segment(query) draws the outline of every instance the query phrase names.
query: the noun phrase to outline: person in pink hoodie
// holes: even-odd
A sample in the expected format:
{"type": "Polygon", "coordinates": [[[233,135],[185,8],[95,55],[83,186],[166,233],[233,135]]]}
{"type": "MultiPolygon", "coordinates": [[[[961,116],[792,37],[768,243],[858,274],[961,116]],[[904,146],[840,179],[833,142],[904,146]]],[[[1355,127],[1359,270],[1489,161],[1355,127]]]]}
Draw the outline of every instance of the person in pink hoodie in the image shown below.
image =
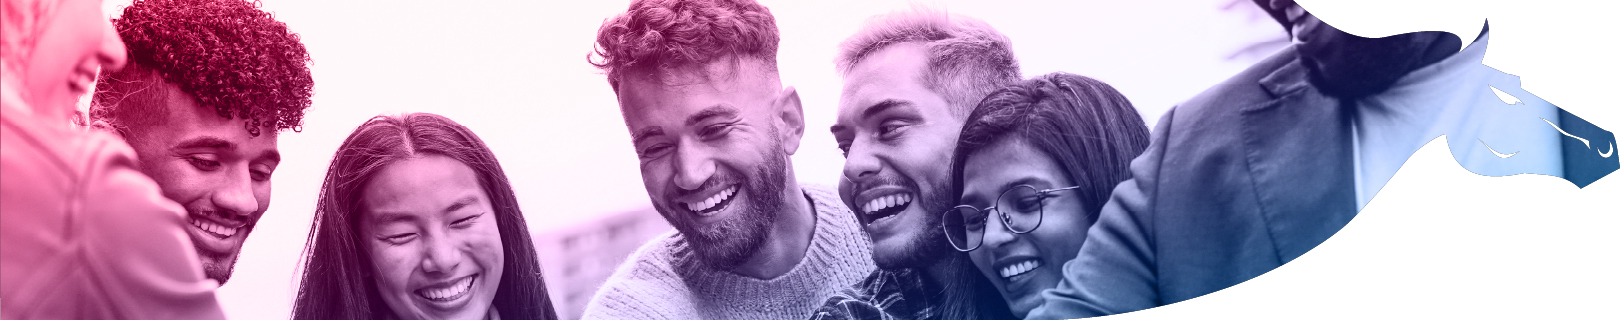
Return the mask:
{"type": "Polygon", "coordinates": [[[87,319],[215,319],[224,317],[214,293],[218,283],[204,277],[196,252],[185,232],[182,208],[163,197],[156,183],[138,171],[134,152],[121,139],[106,133],[85,131],[70,124],[75,103],[94,82],[98,67],[118,69],[126,62],[126,51],[100,10],[100,0],[0,0],[0,32],[0,136],[0,302],[0,319],[82,318],[87,319]]]}

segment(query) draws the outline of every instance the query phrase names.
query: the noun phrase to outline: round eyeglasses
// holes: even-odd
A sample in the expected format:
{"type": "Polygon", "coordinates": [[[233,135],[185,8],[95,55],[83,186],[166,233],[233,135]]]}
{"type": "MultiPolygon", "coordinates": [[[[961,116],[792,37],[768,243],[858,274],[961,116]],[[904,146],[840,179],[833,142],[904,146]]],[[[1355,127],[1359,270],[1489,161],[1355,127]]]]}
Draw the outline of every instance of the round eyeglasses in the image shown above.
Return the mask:
{"type": "Polygon", "coordinates": [[[967,205],[960,205],[944,212],[942,222],[945,234],[955,249],[964,252],[975,250],[982,244],[989,215],[995,215],[1006,229],[1016,234],[1028,233],[1039,227],[1043,219],[1043,208],[1047,199],[1053,196],[1052,192],[1078,189],[1079,186],[1048,189],[1038,189],[1029,185],[1017,185],[1002,192],[991,206],[982,209],[967,205]]]}

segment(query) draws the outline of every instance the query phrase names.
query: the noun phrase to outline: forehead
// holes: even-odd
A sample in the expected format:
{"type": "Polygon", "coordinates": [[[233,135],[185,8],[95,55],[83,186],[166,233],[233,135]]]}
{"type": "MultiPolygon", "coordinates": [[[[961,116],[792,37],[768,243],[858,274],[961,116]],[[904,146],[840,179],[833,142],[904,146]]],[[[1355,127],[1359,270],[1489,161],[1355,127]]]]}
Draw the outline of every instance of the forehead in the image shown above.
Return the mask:
{"type": "Polygon", "coordinates": [[[927,57],[924,44],[912,42],[889,45],[871,54],[853,66],[846,76],[839,104],[839,122],[851,121],[859,117],[865,109],[885,100],[904,100],[920,105],[942,109],[948,106],[942,97],[925,87],[922,82],[923,76],[927,69],[927,57]]]}
{"type": "Polygon", "coordinates": [[[632,127],[638,127],[666,121],[682,121],[687,115],[715,105],[730,105],[746,112],[765,111],[762,102],[775,93],[774,75],[753,59],[725,60],[704,65],[658,70],[636,70],[625,75],[619,85],[618,100],[626,121],[632,127]]]}
{"type": "Polygon", "coordinates": [[[998,193],[1008,185],[1015,182],[1035,184],[1037,188],[1063,187],[1068,185],[1068,178],[1054,158],[1020,138],[1006,136],[996,139],[989,144],[967,156],[963,168],[964,192],[969,193],[998,193]]]}
{"type": "Polygon", "coordinates": [[[459,201],[471,197],[478,199],[485,198],[482,190],[477,181],[477,175],[475,171],[463,163],[441,155],[430,154],[398,161],[385,166],[372,176],[361,191],[361,200],[368,212],[428,213],[440,211],[459,201]]]}
{"type": "Polygon", "coordinates": [[[158,108],[162,108],[160,120],[144,129],[146,138],[156,138],[171,143],[195,137],[206,136],[227,140],[242,146],[275,149],[277,133],[273,125],[266,125],[259,130],[260,135],[254,136],[249,133],[246,126],[249,120],[242,118],[229,119],[220,115],[214,107],[202,106],[194,96],[181,90],[177,85],[160,80],[147,89],[164,91],[165,99],[160,100],[158,108]]]}

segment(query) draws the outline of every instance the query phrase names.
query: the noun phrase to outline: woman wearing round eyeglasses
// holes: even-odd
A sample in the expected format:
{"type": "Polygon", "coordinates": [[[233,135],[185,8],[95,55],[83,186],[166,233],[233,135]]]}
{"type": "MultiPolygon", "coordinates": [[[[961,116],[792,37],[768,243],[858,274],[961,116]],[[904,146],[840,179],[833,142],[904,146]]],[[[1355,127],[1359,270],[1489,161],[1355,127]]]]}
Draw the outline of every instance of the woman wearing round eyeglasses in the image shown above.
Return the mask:
{"type": "Polygon", "coordinates": [[[1056,286],[1062,279],[1061,266],[1076,256],[1090,227],[1114,186],[1128,178],[1128,162],[1142,152],[1149,143],[1146,125],[1125,97],[1105,83],[1087,77],[1055,72],[1016,84],[988,95],[970,115],[959,138],[953,165],[953,178],[960,205],[943,213],[943,227],[952,246],[969,253],[970,260],[992,283],[1017,316],[1022,317],[1041,303],[1039,292],[1056,286]]]}

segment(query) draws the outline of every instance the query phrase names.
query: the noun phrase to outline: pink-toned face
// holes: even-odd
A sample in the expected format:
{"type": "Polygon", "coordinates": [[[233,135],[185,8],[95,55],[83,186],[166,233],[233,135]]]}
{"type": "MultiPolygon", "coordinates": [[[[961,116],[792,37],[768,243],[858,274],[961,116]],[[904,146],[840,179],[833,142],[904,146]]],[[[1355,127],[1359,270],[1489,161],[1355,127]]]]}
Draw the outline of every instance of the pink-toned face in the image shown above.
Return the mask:
{"type": "Polygon", "coordinates": [[[28,92],[29,102],[37,112],[66,120],[71,114],[77,100],[86,93],[93,84],[99,67],[121,68],[126,61],[126,50],[100,9],[101,1],[77,0],[62,0],[47,17],[40,17],[44,25],[39,31],[35,45],[22,68],[27,70],[23,86],[28,92]]]}
{"type": "Polygon", "coordinates": [[[441,155],[425,155],[385,166],[369,180],[360,195],[363,211],[361,217],[361,233],[373,267],[374,287],[397,319],[485,319],[490,311],[504,268],[504,253],[492,202],[480,184],[475,170],[458,161],[441,155]]]}

